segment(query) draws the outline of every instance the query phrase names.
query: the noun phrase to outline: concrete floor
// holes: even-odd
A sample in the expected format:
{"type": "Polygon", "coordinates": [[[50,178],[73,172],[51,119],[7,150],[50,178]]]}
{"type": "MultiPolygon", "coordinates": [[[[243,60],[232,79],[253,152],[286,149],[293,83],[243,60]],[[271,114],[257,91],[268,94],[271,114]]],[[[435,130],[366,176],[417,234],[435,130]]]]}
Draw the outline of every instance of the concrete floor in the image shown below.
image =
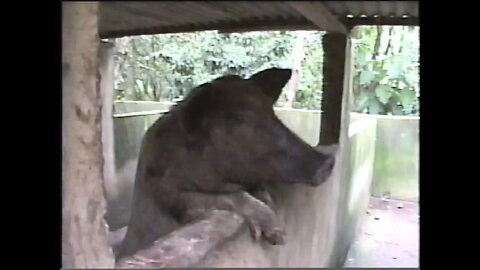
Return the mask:
{"type": "Polygon", "coordinates": [[[384,200],[372,197],[367,211],[362,222],[361,229],[354,240],[348,254],[344,267],[348,268],[363,267],[419,267],[419,206],[417,202],[411,202],[392,200],[384,200]]]}

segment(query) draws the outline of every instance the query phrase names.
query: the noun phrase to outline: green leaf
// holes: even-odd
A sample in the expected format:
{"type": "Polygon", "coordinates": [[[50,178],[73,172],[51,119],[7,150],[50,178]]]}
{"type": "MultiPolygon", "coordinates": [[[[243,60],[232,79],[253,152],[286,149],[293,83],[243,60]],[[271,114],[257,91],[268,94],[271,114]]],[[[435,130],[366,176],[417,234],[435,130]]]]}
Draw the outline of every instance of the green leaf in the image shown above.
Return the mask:
{"type": "Polygon", "coordinates": [[[368,103],[369,114],[380,114],[384,113],[384,111],[383,107],[378,100],[374,99],[373,99],[368,103]]]}
{"type": "Polygon", "coordinates": [[[389,85],[381,84],[382,85],[378,85],[375,90],[375,93],[379,100],[382,104],[387,104],[389,100],[392,95],[392,90],[390,86],[389,85]]]}
{"type": "Polygon", "coordinates": [[[366,54],[364,52],[360,51],[357,53],[357,57],[356,61],[359,67],[361,67],[365,66],[366,62],[366,54]]]}
{"type": "Polygon", "coordinates": [[[395,65],[390,65],[387,71],[387,74],[390,79],[398,79],[402,75],[402,71],[400,67],[401,66],[395,65]]]}
{"type": "Polygon", "coordinates": [[[372,92],[366,91],[362,91],[355,100],[356,110],[356,111],[360,112],[367,108],[371,100],[375,100],[374,93],[372,92]]]}
{"type": "Polygon", "coordinates": [[[404,108],[406,108],[413,104],[416,99],[415,91],[409,90],[410,89],[405,89],[401,91],[400,92],[399,96],[400,102],[404,108]]]}
{"type": "Polygon", "coordinates": [[[393,105],[391,109],[392,114],[395,115],[404,115],[404,113],[401,107],[396,105],[393,105]]]}
{"type": "Polygon", "coordinates": [[[360,74],[359,83],[362,85],[367,85],[371,83],[374,78],[375,77],[373,72],[369,70],[362,70],[360,74]]]}
{"type": "Polygon", "coordinates": [[[415,74],[411,72],[407,72],[404,77],[404,81],[407,85],[412,86],[418,84],[419,80],[419,78],[418,74],[415,74]]]}

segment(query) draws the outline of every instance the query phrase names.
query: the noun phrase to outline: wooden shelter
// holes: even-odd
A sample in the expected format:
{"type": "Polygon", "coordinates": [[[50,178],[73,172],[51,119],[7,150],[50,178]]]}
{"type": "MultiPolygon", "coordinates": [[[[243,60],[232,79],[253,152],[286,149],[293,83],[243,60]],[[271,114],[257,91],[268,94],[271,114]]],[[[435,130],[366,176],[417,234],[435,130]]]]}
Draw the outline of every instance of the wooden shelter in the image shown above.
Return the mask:
{"type": "Polygon", "coordinates": [[[327,144],[344,141],[344,126],[348,121],[348,112],[350,108],[351,46],[349,30],[358,25],[419,25],[418,1],[312,1],[308,2],[266,1],[187,1],[133,2],[64,2],[62,11],[63,79],[63,174],[62,187],[63,195],[62,259],[63,267],[84,268],[114,267],[113,255],[107,244],[107,228],[103,217],[105,212],[104,169],[102,131],[107,128],[101,114],[108,110],[109,93],[103,92],[101,71],[96,67],[101,66],[99,59],[108,54],[100,54],[102,45],[100,39],[126,36],[213,30],[225,32],[238,32],[268,30],[317,30],[326,31],[323,41],[325,56],[323,72],[324,72],[323,109],[320,143],[327,144]]]}

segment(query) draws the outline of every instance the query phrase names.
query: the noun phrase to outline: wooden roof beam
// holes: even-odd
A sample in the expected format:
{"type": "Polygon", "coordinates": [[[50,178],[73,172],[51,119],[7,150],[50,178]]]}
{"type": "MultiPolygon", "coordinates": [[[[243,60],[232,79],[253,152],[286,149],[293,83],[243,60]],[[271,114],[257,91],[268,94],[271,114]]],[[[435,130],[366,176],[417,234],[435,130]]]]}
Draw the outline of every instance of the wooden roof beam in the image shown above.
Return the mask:
{"type": "Polygon", "coordinates": [[[348,32],[347,27],[336,18],[322,2],[312,2],[301,1],[297,2],[287,2],[285,3],[299,13],[316,26],[321,30],[331,32],[339,32],[345,34],[348,32]]]}

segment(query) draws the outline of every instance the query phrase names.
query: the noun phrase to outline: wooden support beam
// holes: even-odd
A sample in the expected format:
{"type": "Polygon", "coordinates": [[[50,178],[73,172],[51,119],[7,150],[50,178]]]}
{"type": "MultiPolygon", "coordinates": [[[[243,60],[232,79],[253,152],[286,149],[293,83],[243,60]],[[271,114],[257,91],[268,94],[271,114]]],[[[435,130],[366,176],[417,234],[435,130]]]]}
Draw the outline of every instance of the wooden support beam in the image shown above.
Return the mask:
{"type": "Polygon", "coordinates": [[[62,268],[112,268],[114,264],[113,251],[108,247],[107,238],[108,229],[104,217],[106,206],[103,184],[103,167],[104,161],[102,151],[102,102],[100,82],[100,77],[97,69],[99,40],[98,35],[98,2],[63,2],[62,11],[62,67],[63,71],[62,98],[62,268]]]}
{"type": "Polygon", "coordinates": [[[111,207],[112,201],[117,198],[118,192],[116,187],[115,166],[114,132],[113,123],[114,80],[114,44],[110,42],[105,42],[101,41],[99,48],[99,60],[100,86],[102,101],[102,141],[104,162],[103,166],[104,184],[106,192],[107,208],[106,219],[110,225],[109,215],[112,214],[111,207]]]}
{"type": "Polygon", "coordinates": [[[319,2],[314,2],[300,1],[298,2],[286,2],[287,6],[288,5],[301,14],[308,20],[318,27],[320,31],[321,30],[329,32],[337,32],[345,34],[348,32],[346,27],[333,15],[323,3],[319,2]]]}
{"type": "Polygon", "coordinates": [[[326,33],[323,38],[324,59],[323,68],[323,82],[321,126],[320,137],[320,144],[325,145],[335,144],[339,142],[342,117],[342,100],[344,89],[345,72],[346,54],[347,36],[339,33],[326,33]]]}
{"type": "Polygon", "coordinates": [[[244,219],[240,216],[232,212],[220,210],[215,210],[210,212],[203,218],[186,225],[158,240],[148,247],[137,252],[133,255],[119,260],[116,265],[116,268],[152,268],[175,267],[194,267],[197,263],[203,259],[208,252],[237,233],[244,223],[244,219]]]}

